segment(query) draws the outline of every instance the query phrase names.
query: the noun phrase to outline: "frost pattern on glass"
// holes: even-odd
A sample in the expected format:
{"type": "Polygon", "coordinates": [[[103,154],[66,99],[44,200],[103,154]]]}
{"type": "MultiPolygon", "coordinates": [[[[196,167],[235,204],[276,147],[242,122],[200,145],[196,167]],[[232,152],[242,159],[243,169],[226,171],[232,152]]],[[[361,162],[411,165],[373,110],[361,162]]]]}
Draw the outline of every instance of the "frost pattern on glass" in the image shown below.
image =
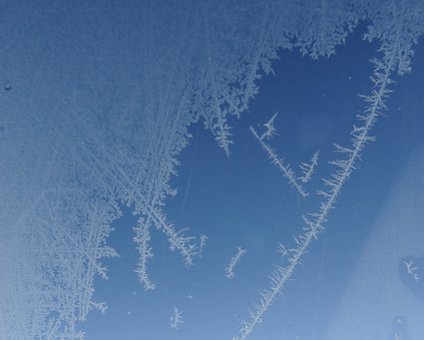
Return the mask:
{"type": "Polygon", "coordinates": [[[230,260],[226,268],[225,269],[225,276],[229,279],[231,279],[235,277],[235,268],[240,262],[242,257],[246,254],[246,250],[238,246],[237,248],[237,252],[230,260]]]}
{"type": "Polygon", "coordinates": [[[297,179],[295,174],[290,165],[282,158],[277,155],[275,150],[274,150],[267,144],[261,138],[253,127],[249,127],[251,132],[260,145],[265,151],[270,159],[272,164],[276,166],[280,171],[284,177],[288,180],[289,184],[294,187],[303,198],[307,197],[308,193],[304,190],[301,184],[297,179]]]}
{"type": "Polygon", "coordinates": [[[180,310],[176,307],[174,307],[174,312],[172,316],[170,316],[170,326],[175,329],[179,329],[182,324],[184,323],[183,318],[183,314],[181,310],[180,310]]]}
{"type": "MultiPolygon", "coordinates": [[[[379,57],[374,61],[373,92],[363,97],[367,105],[352,130],[352,143],[347,146],[335,145],[335,151],[343,156],[332,163],[337,169],[324,181],[325,187],[318,192],[323,198],[317,211],[304,218],[305,226],[291,249],[280,247],[288,263],[279,267],[271,275],[271,288],[264,292],[260,303],[240,330],[239,338],[245,339],[252,333],[297,267],[312,241],[324,230],[328,216],[368,142],[373,140],[370,131],[383,111],[395,74],[402,75],[410,72],[414,45],[423,31],[424,12],[422,1],[305,1],[182,1],[177,4],[164,0],[140,3],[140,31],[143,53],[139,56],[138,83],[123,92],[129,100],[125,108],[111,113],[108,98],[97,98],[103,103],[94,108],[72,107],[66,111],[51,106],[48,111],[9,110],[10,103],[4,103],[0,125],[0,190],[1,250],[0,273],[0,339],[84,339],[84,333],[77,328],[93,308],[106,312],[106,304],[93,300],[95,276],[107,279],[107,269],[100,261],[105,258],[120,256],[107,243],[114,221],[121,216],[123,204],[128,206],[138,218],[134,239],[139,256],[135,272],[147,291],[157,287],[147,268],[155,252],[150,243],[156,229],[167,238],[170,250],[178,252],[187,266],[192,265],[196,257],[201,255],[206,242],[205,235],[198,240],[187,234],[187,229],[174,226],[164,212],[165,198],[176,194],[169,181],[177,172],[177,157],[190,141],[189,126],[200,121],[229,156],[233,139],[229,119],[242,115],[258,92],[257,81],[264,75],[272,73],[271,62],[278,57],[278,48],[299,49],[301,53],[314,59],[332,55],[361,19],[371,22],[364,39],[379,42],[379,57]]],[[[304,177],[298,178],[285,166],[285,174],[302,196],[307,196],[297,180],[307,182],[316,164],[313,158],[310,164],[303,165],[304,177]]],[[[274,115],[266,126],[267,130],[260,136],[252,129],[255,138],[264,146],[264,139],[274,135],[273,124],[274,115]]],[[[1,37],[8,45],[13,44],[7,34],[11,31],[6,18],[1,37]]],[[[6,83],[4,90],[11,95],[15,87],[6,83]]],[[[178,320],[181,312],[175,309],[174,321],[178,320]]],[[[44,10],[28,8],[38,15],[44,10]]]]}
{"type": "Polygon", "coordinates": [[[319,155],[319,151],[315,151],[309,163],[306,163],[302,162],[299,166],[302,172],[302,176],[298,177],[303,183],[307,183],[308,182],[312,179],[312,175],[314,174],[315,169],[318,164],[319,155]]]}
{"type": "Polygon", "coordinates": [[[391,91],[390,86],[393,82],[392,77],[395,72],[402,75],[410,70],[411,57],[413,54],[412,45],[423,32],[423,19],[417,16],[422,13],[422,3],[416,7],[400,2],[392,2],[389,6],[381,8],[385,11],[378,13],[376,22],[369,27],[369,32],[364,38],[371,40],[377,37],[382,41],[380,50],[383,54],[383,58],[372,60],[374,67],[374,73],[371,79],[373,86],[371,94],[362,96],[366,104],[363,114],[357,115],[358,123],[351,131],[352,145],[346,147],[335,143],[335,152],[342,154],[344,158],[329,162],[337,168],[327,179],[323,179],[325,188],[318,192],[323,198],[318,210],[303,218],[305,225],[302,233],[294,237],[296,245],[289,250],[290,256],[287,260],[287,266],[278,266],[269,277],[271,287],[262,292],[260,302],[250,314],[250,319],[243,322],[238,339],[246,339],[262,321],[264,315],[273,303],[302,260],[310,245],[325,229],[329,213],[334,207],[343,187],[356,167],[366,145],[376,138],[369,133],[386,108],[386,101],[391,91]]]}

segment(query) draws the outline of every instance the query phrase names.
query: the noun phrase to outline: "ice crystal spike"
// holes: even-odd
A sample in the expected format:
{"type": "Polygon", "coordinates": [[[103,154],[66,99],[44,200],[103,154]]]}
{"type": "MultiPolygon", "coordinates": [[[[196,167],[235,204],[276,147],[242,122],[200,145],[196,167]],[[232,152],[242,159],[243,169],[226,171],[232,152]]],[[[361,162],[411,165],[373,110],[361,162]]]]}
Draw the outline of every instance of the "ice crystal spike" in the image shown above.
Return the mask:
{"type": "Polygon", "coordinates": [[[237,253],[231,258],[229,263],[225,269],[225,275],[228,279],[232,279],[235,275],[235,268],[239,263],[242,257],[246,254],[246,250],[241,248],[242,247],[237,247],[237,253]]]}
{"type": "Polygon", "coordinates": [[[266,152],[271,160],[272,164],[276,165],[277,167],[283,175],[288,180],[289,184],[293,186],[303,198],[307,197],[308,193],[304,191],[303,187],[297,180],[295,175],[293,171],[287,163],[285,163],[284,159],[280,158],[273,149],[262,140],[254,128],[250,127],[251,132],[260,145],[266,152]]]}
{"type": "Polygon", "coordinates": [[[176,307],[174,307],[174,313],[171,317],[170,315],[170,326],[175,329],[179,329],[182,324],[184,323],[183,318],[183,313],[176,307]]]}
{"type": "Polygon", "coordinates": [[[278,114],[278,110],[277,112],[275,112],[273,116],[264,124],[262,125],[265,127],[265,131],[262,134],[260,138],[262,140],[266,138],[266,139],[270,139],[275,135],[277,134],[276,129],[274,125],[275,124],[275,120],[278,114]]]}
{"type": "Polygon", "coordinates": [[[302,172],[302,176],[298,178],[304,183],[308,183],[311,179],[316,167],[318,163],[319,153],[319,151],[316,151],[313,155],[309,163],[301,163],[300,166],[302,172]]]}

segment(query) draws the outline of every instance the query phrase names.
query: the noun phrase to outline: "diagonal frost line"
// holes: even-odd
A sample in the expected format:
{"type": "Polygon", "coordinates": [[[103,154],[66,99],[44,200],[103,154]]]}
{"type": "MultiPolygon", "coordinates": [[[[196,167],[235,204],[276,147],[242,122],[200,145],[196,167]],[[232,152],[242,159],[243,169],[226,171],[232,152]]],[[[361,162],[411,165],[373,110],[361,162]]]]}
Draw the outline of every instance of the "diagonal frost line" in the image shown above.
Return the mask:
{"type": "Polygon", "coordinates": [[[136,228],[134,228],[136,235],[133,239],[137,244],[137,249],[139,253],[139,257],[135,271],[145,290],[153,290],[157,287],[151,280],[148,274],[147,268],[149,260],[153,257],[152,249],[150,246],[150,218],[147,218],[145,222],[142,217],[139,217],[136,228]]]}
{"type": "Polygon", "coordinates": [[[303,174],[299,179],[304,183],[306,183],[310,181],[317,165],[318,163],[319,154],[319,150],[313,154],[313,155],[310,161],[310,163],[301,163],[300,165],[300,169],[301,169],[303,174]]]}
{"type": "Polygon", "coordinates": [[[298,182],[293,171],[288,164],[284,164],[284,160],[278,157],[278,156],[274,150],[264,142],[253,127],[249,128],[253,135],[262,147],[267,153],[273,164],[275,164],[279,169],[282,172],[283,176],[287,178],[289,183],[300,193],[303,198],[307,197],[308,193],[303,190],[302,186],[298,182]]]}
{"type": "MultiPolygon", "coordinates": [[[[182,235],[186,229],[176,230],[174,226],[167,221],[165,216],[147,200],[126,173],[102,147],[98,147],[96,152],[90,149],[87,142],[84,146],[84,150],[88,155],[93,165],[99,168],[99,172],[107,174],[114,179],[113,183],[119,183],[122,190],[129,188],[133,189],[133,201],[141,205],[143,208],[143,213],[152,220],[158,230],[161,230],[168,238],[170,245],[170,249],[173,251],[178,249],[183,259],[184,263],[188,266],[193,265],[193,257],[197,255],[196,245],[190,242],[195,238],[182,235]],[[97,153],[102,153],[108,162],[107,166],[98,158],[97,153]]],[[[78,153],[75,154],[81,158],[81,165],[87,166],[90,171],[90,165],[89,165],[84,161],[78,153]]],[[[110,187],[110,184],[102,181],[105,187],[110,187]]],[[[89,142],[96,143],[92,138],[89,142]]],[[[86,135],[86,139],[91,137],[86,135]]]]}
{"type": "Polygon", "coordinates": [[[246,250],[238,246],[237,249],[237,253],[231,258],[229,263],[225,269],[226,274],[225,275],[228,279],[232,279],[235,275],[234,269],[240,261],[242,257],[246,254],[246,250]]]}
{"type": "MultiPolygon", "coordinates": [[[[364,124],[360,127],[354,127],[351,133],[353,135],[352,142],[353,148],[346,148],[335,144],[336,151],[348,155],[348,160],[336,161],[332,163],[339,168],[335,173],[331,175],[331,179],[324,179],[324,183],[330,187],[329,192],[320,191],[324,198],[318,212],[310,214],[313,220],[303,218],[306,225],[303,229],[304,233],[294,239],[298,246],[289,250],[292,254],[288,260],[288,265],[285,267],[278,266],[269,277],[271,284],[271,288],[262,292],[260,304],[255,306],[255,311],[250,313],[251,320],[243,322],[238,336],[232,338],[235,340],[243,340],[250,336],[253,331],[262,321],[264,313],[270,308],[279,293],[293,274],[295,269],[302,261],[303,256],[314,239],[325,229],[324,224],[327,220],[328,213],[334,207],[336,199],[340,193],[342,188],[355,168],[355,163],[360,159],[361,153],[369,141],[375,140],[369,133],[371,129],[375,124],[379,116],[386,107],[384,102],[388,95],[392,91],[387,88],[393,82],[390,78],[392,72],[394,68],[394,61],[392,57],[386,64],[384,61],[375,61],[375,65],[374,77],[371,78],[374,84],[371,95],[363,97],[368,106],[362,115],[357,115],[358,120],[364,124]]],[[[256,132],[251,128],[252,133],[256,132]]]]}

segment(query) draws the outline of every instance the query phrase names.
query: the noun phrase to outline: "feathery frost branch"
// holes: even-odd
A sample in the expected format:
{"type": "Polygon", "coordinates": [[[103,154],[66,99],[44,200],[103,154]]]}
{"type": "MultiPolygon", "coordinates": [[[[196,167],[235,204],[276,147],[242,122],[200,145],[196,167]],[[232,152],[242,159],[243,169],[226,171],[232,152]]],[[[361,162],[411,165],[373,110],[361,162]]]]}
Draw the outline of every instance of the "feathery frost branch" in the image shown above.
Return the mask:
{"type": "Polygon", "coordinates": [[[417,271],[419,269],[414,263],[411,259],[410,261],[402,261],[406,268],[407,273],[416,281],[418,282],[420,279],[420,277],[417,271]]]}
{"type": "Polygon", "coordinates": [[[306,183],[310,181],[314,172],[315,169],[318,163],[319,154],[319,150],[313,154],[313,155],[309,163],[302,163],[300,164],[300,168],[303,174],[299,179],[304,183],[306,183]]]}
{"type": "Polygon", "coordinates": [[[279,243],[277,250],[278,253],[283,257],[287,255],[288,253],[288,251],[285,246],[281,243],[279,243]]]}
{"type": "Polygon", "coordinates": [[[200,241],[198,254],[199,258],[202,258],[204,249],[206,247],[207,243],[208,237],[204,235],[201,235],[200,237],[200,241]]]}
{"type": "Polygon", "coordinates": [[[301,185],[297,180],[295,175],[293,171],[288,164],[284,164],[284,159],[279,158],[275,151],[263,141],[254,128],[250,126],[250,131],[262,147],[267,153],[273,164],[277,166],[280,171],[282,172],[283,176],[287,178],[289,183],[298,191],[303,198],[307,197],[308,193],[304,191],[301,185]]]}
{"type": "Polygon", "coordinates": [[[177,329],[184,323],[183,318],[183,313],[176,307],[174,307],[174,314],[170,316],[170,324],[172,328],[177,329]]]}
{"type": "Polygon", "coordinates": [[[264,124],[262,125],[265,127],[265,131],[263,133],[260,138],[262,140],[266,138],[267,139],[271,139],[273,136],[277,134],[276,131],[276,129],[274,125],[275,120],[278,114],[278,110],[277,112],[275,112],[273,116],[264,124]]]}
{"type": "Polygon", "coordinates": [[[156,288],[155,284],[151,280],[147,271],[147,264],[150,259],[154,256],[151,248],[149,244],[151,238],[149,228],[150,228],[149,224],[144,222],[140,216],[138,223],[138,227],[134,229],[136,235],[133,239],[137,245],[137,249],[139,253],[139,257],[137,265],[135,271],[138,275],[139,280],[143,285],[145,290],[153,290],[156,288]]]}
{"type": "Polygon", "coordinates": [[[233,278],[235,275],[234,269],[236,265],[240,262],[241,258],[246,254],[246,250],[241,248],[239,245],[237,248],[237,253],[231,258],[229,263],[227,267],[225,268],[226,274],[225,276],[229,279],[233,278]]]}

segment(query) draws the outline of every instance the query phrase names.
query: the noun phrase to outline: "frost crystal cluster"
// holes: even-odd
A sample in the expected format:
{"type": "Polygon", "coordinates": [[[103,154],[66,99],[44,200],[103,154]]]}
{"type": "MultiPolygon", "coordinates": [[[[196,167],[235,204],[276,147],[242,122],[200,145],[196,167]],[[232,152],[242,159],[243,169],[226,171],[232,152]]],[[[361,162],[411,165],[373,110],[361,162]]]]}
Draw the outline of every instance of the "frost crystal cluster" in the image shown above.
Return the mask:
{"type": "MultiPolygon", "coordinates": [[[[165,213],[165,198],[177,194],[169,181],[177,172],[178,156],[190,141],[189,126],[200,122],[214,137],[218,146],[229,156],[233,139],[230,123],[248,109],[249,103],[258,92],[257,80],[272,71],[271,64],[278,56],[278,49],[298,49],[301,53],[314,59],[331,56],[360,21],[369,23],[365,39],[379,45],[372,82],[373,90],[364,97],[365,107],[352,131],[352,142],[346,146],[336,145],[336,150],[342,157],[334,161],[335,170],[325,182],[320,206],[305,219],[305,227],[293,248],[287,250],[287,265],[278,267],[271,277],[271,288],[263,293],[261,301],[241,328],[239,336],[243,340],[252,333],[294,272],[312,241],[323,232],[328,216],[369,141],[373,140],[371,130],[383,111],[395,77],[410,72],[414,45],[424,29],[424,4],[422,0],[299,1],[295,0],[160,1],[81,2],[75,7],[71,1],[41,1],[8,2],[0,8],[4,15],[0,24],[1,53],[0,74],[6,85],[0,99],[0,339],[83,339],[85,335],[78,327],[92,309],[106,311],[106,304],[93,300],[95,276],[107,279],[107,268],[101,263],[102,259],[119,256],[107,243],[113,224],[127,205],[138,218],[133,237],[139,256],[135,271],[145,290],[153,290],[158,283],[149,275],[149,263],[154,255],[151,239],[161,234],[168,240],[170,250],[178,253],[188,267],[201,255],[207,238],[189,236],[186,227],[175,226],[165,213]]],[[[274,116],[261,136],[252,128],[252,133],[300,194],[307,197],[302,185],[310,180],[319,154],[300,166],[304,176],[297,178],[264,143],[275,134],[273,122],[274,116]]],[[[177,328],[182,322],[181,312],[176,308],[170,326],[177,328]]]]}

